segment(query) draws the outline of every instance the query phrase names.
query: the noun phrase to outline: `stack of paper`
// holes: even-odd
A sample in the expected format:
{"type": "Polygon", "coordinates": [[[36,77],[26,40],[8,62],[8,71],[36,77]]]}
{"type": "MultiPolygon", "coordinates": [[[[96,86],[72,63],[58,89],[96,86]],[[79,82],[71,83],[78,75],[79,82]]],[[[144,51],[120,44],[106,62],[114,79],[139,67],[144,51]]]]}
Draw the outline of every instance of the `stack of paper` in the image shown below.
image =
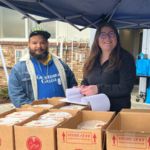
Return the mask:
{"type": "Polygon", "coordinates": [[[66,97],[68,101],[71,101],[74,102],[72,101],[77,102],[81,102],[81,98],[84,96],[80,93],[80,89],[75,87],[74,88],[66,89],[66,97]]]}
{"type": "Polygon", "coordinates": [[[88,96],[83,96],[80,92],[80,88],[75,88],[75,87],[70,89],[66,89],[66,99],[61,100],[69,103],[73,103],[82,105],[86,105],[90,104],[90,105],[92,109],[92,110],[97,111],[106,111],[110,110],[110,102],[108,96],[105,94],[99,94],[88,96]]]}

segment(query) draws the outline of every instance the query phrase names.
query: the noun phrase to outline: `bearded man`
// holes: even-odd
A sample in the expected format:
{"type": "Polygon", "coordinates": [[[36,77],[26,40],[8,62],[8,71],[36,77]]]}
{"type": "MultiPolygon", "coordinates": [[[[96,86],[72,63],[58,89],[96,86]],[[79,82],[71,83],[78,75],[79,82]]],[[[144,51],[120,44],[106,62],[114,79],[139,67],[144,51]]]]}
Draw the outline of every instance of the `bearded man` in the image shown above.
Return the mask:
{"type": "Polygon", "coordinates": [[[48,40],[50,36],[50,33],[46,31],[41,30],[37,30],[30,33],[29,37],[28,46],[29,51],[28,54],[21,58],[19,62],[15,64],[10,73],[9,78],[9,82],[8,86],[9,96],[12,102],[15,106],[16,107],[21,107],[21,105],[27,104],[31,104],[34,100],[38,100],[47,98],[56,97],[65,97],[65,92],[66,88],[72,88],[72,87],[77,85],[77,83],[74,75],[70,68],[61,60],[57,57],[50,53],[48,49],[49,45],[48,40]]]}

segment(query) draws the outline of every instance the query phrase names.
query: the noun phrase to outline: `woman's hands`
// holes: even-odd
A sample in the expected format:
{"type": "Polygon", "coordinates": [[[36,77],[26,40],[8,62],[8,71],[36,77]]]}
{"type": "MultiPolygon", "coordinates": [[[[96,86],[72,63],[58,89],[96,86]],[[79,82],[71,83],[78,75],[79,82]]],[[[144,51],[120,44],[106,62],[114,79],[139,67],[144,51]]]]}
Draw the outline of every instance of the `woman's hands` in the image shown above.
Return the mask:
{"type": "Polygon", "coordinates": [[[81,94],[82,94],[86,96],[88,96],[98,94],[98,89],[97,85],[91,85],[87,86],[84,85],[80,86],[80,90],[81,94]]]}

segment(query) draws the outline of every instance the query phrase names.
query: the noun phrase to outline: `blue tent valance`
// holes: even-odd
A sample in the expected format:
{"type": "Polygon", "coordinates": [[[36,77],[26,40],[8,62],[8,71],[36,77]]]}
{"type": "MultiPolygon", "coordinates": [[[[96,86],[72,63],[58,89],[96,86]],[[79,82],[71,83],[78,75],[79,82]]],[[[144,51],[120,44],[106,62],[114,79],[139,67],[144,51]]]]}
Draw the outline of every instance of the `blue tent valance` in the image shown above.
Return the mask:
{"type": "Polygon", "coordinates": [[[82,30],[88,27],[96,28],[100,22],[104,19],[108,21],[112,21],[119,28],[150,28],[150,0],[0,0],[0,6],[1,6],[13,9],[18,11],[24,15],[26,17],[28,17],[38,23],[57,20],[67,22],[73,26],[80,30],[82,30]],[[37,20],[31,15],[29,14],[32,14],[40,16],[47,18],[48,19],[41,20],[37,20]],[[85,27],[81,28],[80,28],[76,25],[81,25],[85,27]]]}

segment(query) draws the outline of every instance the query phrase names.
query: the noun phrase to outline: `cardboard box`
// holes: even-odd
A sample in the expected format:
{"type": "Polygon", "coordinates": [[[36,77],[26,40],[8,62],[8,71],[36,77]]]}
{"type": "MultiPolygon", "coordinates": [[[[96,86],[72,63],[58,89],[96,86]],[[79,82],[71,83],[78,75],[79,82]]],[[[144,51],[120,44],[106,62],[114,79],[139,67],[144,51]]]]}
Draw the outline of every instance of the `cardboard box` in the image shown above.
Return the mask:
{"type": "Polygon", "coordinates": [[[76,116],[71,120],[70,120],[60,127],[57,128],[57,136],[58,150],[67,150],[65,149],[72,150],[102,150],[104,146],[105,143],[104,134],[105,129],[111,120],[114,116],[115,113],[113,112],[102,112],[86,111],[83,111],[79,112],[77,116],[76,116]],[[101,128],[97,129],[85,130],[77,129],[77,125],[84,121],[88,121],[86,120],[99,120],[107,122],[107,124],[101,128]]]}
{"type": "MultiPolygon", "coordinates": [[[[15,140],[14,135],[14,126],[12,125],[0,125],[0,150],[15,150],[15,149],[14,145],[15,147],[14,141],[15,143],[14,138],[15,140]]],[[[2,118],[9,114],[14,113],[12,112],[25,111],[24,109],[13,109],[4,113],[0,114],[0,118],[2,118]]],[[[30,110],[35,112],[37,113],[40,113],[40,111],[38,110],[30,110]]],[[[27,118],[26,120],[28,120],[27,118]]]]}
{"type": "MultiPolygon", "coordinates": [[[[67,120],[57,125],[59,126],[53,127],[45,127],[47,128],[41,127],[30,127],[24,126],[23,127],[24,123],[16,125],[15,128],[15,132],[16,150],[28,150],[26,149],[33,150],[57,150],[56,132],[56,128],[66,122],[67,122],[67,120]]],[[[52,110],[52,109],[48,111],[51,112],[68,112],[72,114],[74,117],[77,113],[77,111],[65,110],[52,110]]],[[[35,120],[39,118],[39,116],[37,116],[32,119],[33,120],[35,120]]]]}
{"type": "Polygon", "coordinates": [[[150,113],[150,110],[148,109],[122,109],[121,112],[137,112],[146,113],[150,113]]]}
{"type": "MultiPolygon", "coordinates": [[[[86,105],[81,105],[82,106],[84,107],[81,109],[68,109],[71,110],[81,111],[84,110],[91,110],[90,106],[86,105]]],[[[73,104],[67,103],[63,103],[58,105],[57,106],[56,104],[55,109],[59,109],[64,106],[68,106],[73,104]]],[[[64,110],[66,109],[61,109],[64,110]]],[[[77,105],[76,103],[75,105],[77,105]]],[[[79,105],[79,106],[80,106],[80,105],[79,105]]]]}
{"type": "Polygon", "coordinates": [[[52,97],[54,98],[49,98],[40,100],[36,100],[31,103],[33,104],[26,104],[21,107],[24,108],[31,108],[29,107],[34,108],[34,105],[36,105],[35,109],[36,108],[43,109],[53,109],[57,107],[59,107],[65,104],[65,102],[58,101],[63,98],[62,97],[52,97]],[[40,105],[43,104],[50,104],[54,106],[52,107],[48,107],[50,108],[46,107],[41,107],[40,105]],[[38,105],[40,106],[38,108],[37,104],[38,105]]]}
{"type": "MultiPolygon", "coordinates": [[[[53,97],[55,98],[50,98],[46,99],[33,101],[34,102],[30,105],[31,107],[35,105],[46,104],[52,104],[53,106],[53,107],[49,109],[60,109],[61,107],[71,105],[70,103],[60,101],[61,98],[62,100],[62,97],[53,97]]],[[[90,110],[90,106],[85,105],[81,105],[84,107],[80,110],[74,109],[71,110],[78,110],[76,111],[86,110],[90,110]]],[[[40,107],[35,107],[38,108],[44,109],[45,108],[38,106],[40,107]]],[[[73,104],[76,105],[78,104],[73,104]]]]}
{"type": "Polygon", "coordinates": [[[149,126],[150,118],[150,114],[148,113],[136,112],[120,112],[114,119],[110,124],[106,130],[107,144],[107,150],[150,150],[150,124],[149,126]]]}

